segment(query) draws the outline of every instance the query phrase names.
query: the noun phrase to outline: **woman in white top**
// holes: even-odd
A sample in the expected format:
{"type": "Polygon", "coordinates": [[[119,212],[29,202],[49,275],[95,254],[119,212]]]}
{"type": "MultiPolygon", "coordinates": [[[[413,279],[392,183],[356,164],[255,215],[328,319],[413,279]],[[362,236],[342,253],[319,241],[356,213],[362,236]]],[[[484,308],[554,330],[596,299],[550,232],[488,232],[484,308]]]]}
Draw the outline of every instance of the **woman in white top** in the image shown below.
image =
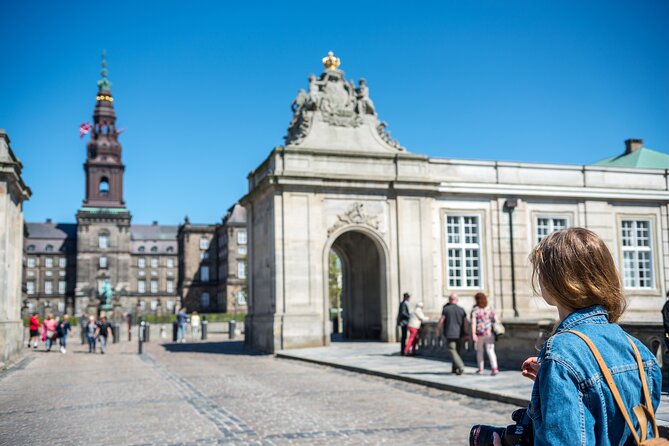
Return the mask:
{"type": "Polygon", "coordinates": [[[428,320],[423,311],[423,302],[418,302],[411,313],[408,326],[409,335],[404,354],[407,356],[415,354],[418,341],[418,333],[423,321],[428,320]]]}
{"type": "Polygon", "coordinates": [[[200,337],[200,326],[201,320],[199,315],[197,311],[193,311],[191,317],[190,324],[191,322],[192,337],[194,341],[197,341],[200,337]]]}

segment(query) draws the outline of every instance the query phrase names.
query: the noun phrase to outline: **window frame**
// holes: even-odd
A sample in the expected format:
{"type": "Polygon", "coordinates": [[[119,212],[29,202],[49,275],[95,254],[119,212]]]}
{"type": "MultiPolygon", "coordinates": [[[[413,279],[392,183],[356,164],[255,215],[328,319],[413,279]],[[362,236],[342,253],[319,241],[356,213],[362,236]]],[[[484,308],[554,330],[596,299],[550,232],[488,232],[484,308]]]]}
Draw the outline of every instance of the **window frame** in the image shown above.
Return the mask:
{"type": "Polygon", "coordinates": [[[146,280],[142,279],[141,279],[137,281],[137,290],[138,294],[146,294],[146,280]]]}
{"type": "Polygon", "coordinates": [[[646,293],[652,293],[658,291],[657,269],[658,269],[656,256],[657,252],[655,243],[656,235],[654,232],[656,227],[656,221],[653,215],[620,215],[618,219],[618,243],[620,264],[620,270],[623,288],[626,291],[646,293]],[[637,274],[634,278],[636,285],[631,287],[627,285],[625,252],[633,252],[637,253],[644,252],[649,252],[648,260],[650,265],[648,277],[651,286],[638,286],[640,279],[638,272],[638,255],[635,259],[636,266],[635,271],[637,274]],[[623,225],[627,220],[635,223],[632,229],[632,237],[636,241],[638,234],[638,227],[636,223],[641,222],[648,222],[648,246],[624,246],[623,225]]]}
{"type": "Polygon", "coordinates": [[[443,291],[445,295],[455,290],[468,291],[473,291],[484,290],[487,282],[486,274],[487,270],[486,265],[487,260],[485,239],[487,219],[485,210],[477,209],[441,209],[442,256],[442,267],[443,291]],[[463,241],[466,233],[464,230],[465,218],[469,217],[473,217],[477,219],[477,229],[478,243],[449,243],[448,236],[448,223],[449,217],[456,217],[460,219],[459,228],[459,233],[463,241]],[[473,286],[467,286],[466,265],[466,249],[478,249],[478,284],[473,286]],[[449,249],[458,249],[462,253],[461,260],[461,285],[451,284],[449,258],[449,249]]]}
{"type": "Polygon", "coordinates": [[[561,219],[566,220],[566,226],[562,229],[566,229],[573,226],[571,214],[555,213],[533,213],[534,233],[534,243],[537,244],[544,238],[556,231],[560,229],[555,229],[554,220],[561,219]],[[539,219],[549,219],[550,226],[548,232],[540,240],[539,235],[539,219]]]}

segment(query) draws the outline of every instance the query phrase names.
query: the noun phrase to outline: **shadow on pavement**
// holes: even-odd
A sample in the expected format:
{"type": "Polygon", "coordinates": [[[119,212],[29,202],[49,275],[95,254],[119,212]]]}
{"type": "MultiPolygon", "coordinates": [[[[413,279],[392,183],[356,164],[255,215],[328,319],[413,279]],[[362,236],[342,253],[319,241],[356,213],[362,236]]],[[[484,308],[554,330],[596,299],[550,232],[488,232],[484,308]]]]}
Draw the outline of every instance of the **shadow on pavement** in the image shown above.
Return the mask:
{"type": "Polygon", "coordinates": [[[203,353],[227,355],[238,355],[257,356],[268,355],[265,353],[257,352],[244,347],[243,341],[229,341],[227,342],[213,342],[191,343],[172,343],[162,344],[162,346],[166,351],[174,353],[203,353]]]}

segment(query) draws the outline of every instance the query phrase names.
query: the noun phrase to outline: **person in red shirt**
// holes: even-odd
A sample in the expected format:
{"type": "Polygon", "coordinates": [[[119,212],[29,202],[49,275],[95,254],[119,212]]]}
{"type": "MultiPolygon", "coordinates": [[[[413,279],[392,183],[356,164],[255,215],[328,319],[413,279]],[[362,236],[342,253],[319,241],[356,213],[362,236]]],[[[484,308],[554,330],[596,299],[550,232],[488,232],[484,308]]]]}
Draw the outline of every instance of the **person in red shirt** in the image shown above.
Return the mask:
{"type": "Polygon", "coordinates": [[[38,345],[39,331],[41,325],[38,316],[38,312],[33,312],[33,313],[29,320],[29,324],[30,338],[28,345],[29,349],[32,342],[33,348],[37,348],[38,345]]]}

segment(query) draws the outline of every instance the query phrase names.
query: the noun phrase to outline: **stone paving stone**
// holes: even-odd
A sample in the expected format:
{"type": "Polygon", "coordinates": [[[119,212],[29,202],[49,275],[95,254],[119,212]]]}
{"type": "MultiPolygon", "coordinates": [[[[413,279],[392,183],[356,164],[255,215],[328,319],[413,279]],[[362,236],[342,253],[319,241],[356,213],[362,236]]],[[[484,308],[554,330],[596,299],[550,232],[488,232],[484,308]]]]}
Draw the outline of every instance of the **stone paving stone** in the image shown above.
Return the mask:
{"type": "Polygon", "coordinates": [[[274,445],[441,444],[466,444],[471,425],[477,423],[506,425],[515,406],[497,402],[491,402],[417,385],[368,376],[322,366],[278,359],[245,351],[239,342],[218,342],[161,345],[155,342],[145,344],[145,356],[136,355],[136,343],[113,344],[106,355],[84,353],[84,346],[72,345],[68,354],[25,351],[27,360],[20,369],[0,374],[0,445],[46,444],[61,445],[96,443],[115,445],[274,445]]]}

